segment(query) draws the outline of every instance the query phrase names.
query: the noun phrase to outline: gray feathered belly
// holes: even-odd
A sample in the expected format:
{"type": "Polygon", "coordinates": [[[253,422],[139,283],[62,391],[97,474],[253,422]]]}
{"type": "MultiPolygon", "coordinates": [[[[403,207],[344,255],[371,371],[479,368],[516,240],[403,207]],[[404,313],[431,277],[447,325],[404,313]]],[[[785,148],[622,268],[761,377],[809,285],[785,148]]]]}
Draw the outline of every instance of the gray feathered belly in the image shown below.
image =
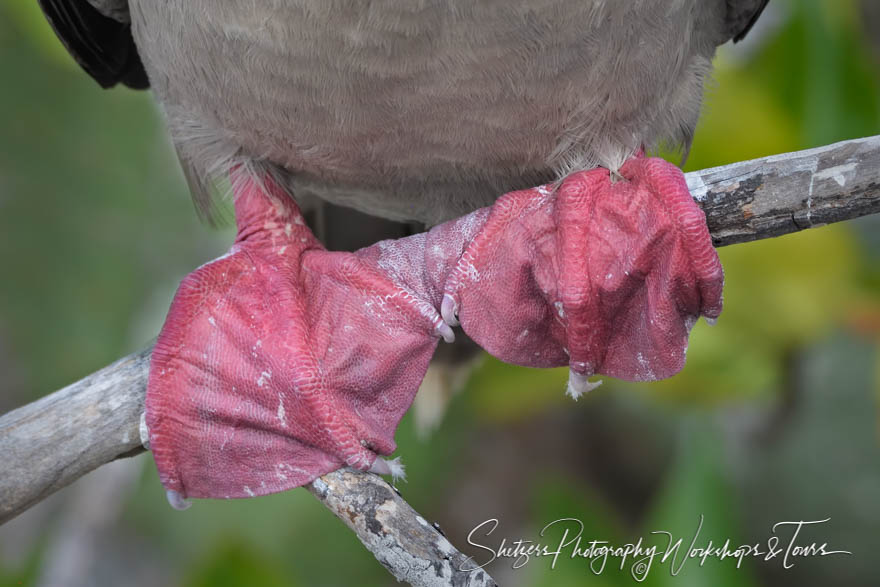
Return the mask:
{"type": "Polygon", "coordinates": [[[491,203],[501,193],[543,182],[574,169],[603,165],[616,168],[638,146],[664,140],[687,141],[697,120],[703,83],[714,48],[710,34],[694,34],[695,22],[714,0],[629,0],[625,2],[578,0],[388,0],[381,2],[321,0],[235,2],[228,0],[131,0],[134,31],[153,86],[166,111],[172,135],[184,159],[201,173],[222,171],[241,157],[268,161],[280,167],[297,197],[315,196],[389,218],[434,223],[491,203]]]}

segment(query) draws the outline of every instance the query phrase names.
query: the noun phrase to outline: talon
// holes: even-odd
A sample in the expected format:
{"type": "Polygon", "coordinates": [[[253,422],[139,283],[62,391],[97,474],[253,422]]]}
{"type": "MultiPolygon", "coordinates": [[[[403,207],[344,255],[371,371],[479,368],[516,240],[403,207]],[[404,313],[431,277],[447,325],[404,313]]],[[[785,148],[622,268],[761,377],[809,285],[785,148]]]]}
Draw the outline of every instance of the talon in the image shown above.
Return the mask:
{"type": "Polygon", "coordinates": [[[441,315],[446,324],[451,327],[459,326],[459,322],[457,318],[457,313],[458,309],[457,304],[453,296],[445,292],[443,298],[441,305],[441,315]]]}
{"type": "Polygon", "coordinates": [[[601,380],[590,382],[587,375],[578,373],[573,370],[569,370],[569,377],[567,385],[566,394],[574,400],[577,401],[581,395],[582,395],[593,390],[602,384],[601,380]]]}
{"type": "Polygon", "coordinates": [[[440,323],[436,326],[435,331],[446,343],[453,343],[455,340],[455,336],[454,332],[448,323],[444,321],[440,321],[440,323]]]}
{"type": "Polygon", "coordinates": [[[166,498],[173,509],[180,511],[187,510],[193,503],[184,498],[182,494],[174,490],[166,490],[166,498]]]}

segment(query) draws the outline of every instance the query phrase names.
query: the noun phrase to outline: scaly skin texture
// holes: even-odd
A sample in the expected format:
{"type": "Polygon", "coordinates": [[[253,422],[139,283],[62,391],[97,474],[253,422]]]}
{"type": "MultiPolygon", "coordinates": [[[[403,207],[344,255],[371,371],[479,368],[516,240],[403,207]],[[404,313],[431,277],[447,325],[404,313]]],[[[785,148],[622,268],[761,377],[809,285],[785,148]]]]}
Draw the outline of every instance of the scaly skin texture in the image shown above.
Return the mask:
{"type": "Polygon", "coordinates": [[[575,397],[590,388],[585,378],[596,373],[628,380],[649,381],[672,376],[683,368],[689,330],[701,314],[715,320],[722,308],[723,273],[702,213],[691,198],[682,171],[662,159],[635,157],[621,168],[622,181],[613,182],[605,168],[573,174],[558,184],[509,193],[499,199],[480,234],[469,244],[447,283],[442,310],[444,318],[454,323],[453,311],[457,313],[466,332],[487,351],[506,362],[537,367],[571,366],[569,393],[575,397]]]}
{"type": "Polygon", "coordinates": [[[435,329],[440,320],[436,310],[357,254],[326,252],[307,227],[293,200],[269,183],[264,193],[257,184],[241,181],[235,198],[238,238],[228,254],[196,270],[182,282],[153,352],[146,402],[146,417],[152,449],[163,486],[185,497],[241,497],[266,494],[301,485],[344,464],[367,470],[378,454],[389,454],[396,448],[392,436],[402,415],[410,405],[436,345],[435,329]]]}
{"type": "Polygon", "coordinates": [[[570,393],[575,396],[589,388],[586,376],[604,374],[630,380],[652,380],[670,376],[682,368],[689,330],[700,314],[714,319],[720,313],[723,275],[701,212],[690,197],[681,171],[662,160],[637,157],[621,167],[622,180],[613,183],[606,169],[575,173],[558,183],[506,194],[493,205],[411,237],[382,242],[354,253],[327,252],[309,232],[295,203],[269,180],[263,187],[242,177],[236,184],[237,237],[229,254],[196,270],[182,282],[153,353],[146,405],[150,442],[162,482],[173,497],[249,497],[295,488],[345,464],[364,470],[395,449],[393,434],[416,392],[440,336],[451,338],[450,324],[460,322],[467,334],[500,360],[533,367],[571,366],[570,393]]]}

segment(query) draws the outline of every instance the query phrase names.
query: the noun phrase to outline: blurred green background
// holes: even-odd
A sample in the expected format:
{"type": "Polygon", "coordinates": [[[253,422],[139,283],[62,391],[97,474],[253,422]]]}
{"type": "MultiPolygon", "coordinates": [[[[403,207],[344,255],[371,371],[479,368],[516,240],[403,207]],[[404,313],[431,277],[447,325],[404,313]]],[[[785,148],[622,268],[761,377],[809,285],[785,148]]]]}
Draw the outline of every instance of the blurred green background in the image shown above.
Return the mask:
{"type": "MultiPolygon", "coordinates": [[[[497,546],[502,538],[539,540],[542,526],[561,517],[582,519],[585,538],[621,544],[663,529],[689,542],[704,515],[700,539],[765,544],[776,521],[832,520],[801,532],[799,544],[828,542],[828,548],[852,551],[852,556],[801,558],[788,570],[779,561],[689,561],[677,576],[655,562],[648,585],[880,585],[880,456],[877,406],[880,369],[880,219],[865,219],[720,251],[727,275],[724,314],[716,327],[696,326],[685,372],[662,383],[633,385],[610,381],[576,404],[562,396],[566,372],[520,369],[484,359],[452,400],[435,434],[420,433],[410,413],[396,436],[410,476],[401,493],[419,512],[440,524],[454,544],[485,563],[486,551],[466,547],[469,530],[490,517],[501,524],[482,544],[497,546]]],[[[120,89],[103,91],[70,60],[33,2],[0,1],[0,413],[36,399],[146,345],[157,333],[178,281],[196,266],[221,254],[231,241],[231,230],[214,230],[198,223],[151,95],[120,89]]],[[[0,528],[0,585],[392,585],[394,581],[338,521],[302,489],[258,499],[225,502],[199,501],[184,514],[168,508],[150,457],[145,455],[102,468],[0,528]]],[[[774,0],[746,42],[722,48],[688,167],[695,169],[880,133],[880,4],[874,0],[774,0]]],[[[592,573],[586,561],[562,558],[554,569],[542,558],[514,571],[511,560],[497,560],[486,568],[503,585],[630,585],[629,566],[620,572],[613,559],[601,574],[592,573]]]]}

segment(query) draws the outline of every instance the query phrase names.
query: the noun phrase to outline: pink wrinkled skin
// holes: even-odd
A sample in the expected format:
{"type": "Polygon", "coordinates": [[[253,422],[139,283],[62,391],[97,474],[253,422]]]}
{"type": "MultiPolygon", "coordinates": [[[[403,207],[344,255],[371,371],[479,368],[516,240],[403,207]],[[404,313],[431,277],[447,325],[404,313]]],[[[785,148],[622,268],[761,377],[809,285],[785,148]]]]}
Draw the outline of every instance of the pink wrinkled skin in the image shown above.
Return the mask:
{"type": "Polygon", "coordinates": [[[394,431],[413,399],[439,339],[457,319],[469,336],[500,360],[533,367],[568,366],[580,377],[602,374],[629,380],[652,380],[671,376],[683,367],[689,330],[700,314],[714,319],[720,313],[723,275],[701,211],[690,197],[681,171],[661,160],[638,157],[628,161],[620,171],[627,181],[612,182],[606,169],[575,173],[559,183],[506,194],[496,204],[412,237],[379,243],[355,253],[327,252],[308,230],[295,203],[272,184],[240,183],[236,197],[237,239],[228,254],[196,270],[181,283],[153,352],[145,407],[150,443],[163,486],[181,496],[231,498],[261,495],[298,487],[345,464],[363,470],[395,450],[394,431]]]}
{"type": "Polygon", "coordinates": [[[489,353],[505,362],[536,367],[570,366],[574,372],[584,375],[602,374],[628,380],[647,381],[669,377],[683,368],[690,327],[701,314],[713,319],[721,313],[723,273],[702,213],[691,198],[682,171],[661,159],[638,158],[629,160],[619,171],[627,181],[611,182],[608,170],[596,169],[571,175],[554,188],[547,186],[506,194],[497,201],[479,236],[470,243],[446,285],[464,330],[489,353]]]}

